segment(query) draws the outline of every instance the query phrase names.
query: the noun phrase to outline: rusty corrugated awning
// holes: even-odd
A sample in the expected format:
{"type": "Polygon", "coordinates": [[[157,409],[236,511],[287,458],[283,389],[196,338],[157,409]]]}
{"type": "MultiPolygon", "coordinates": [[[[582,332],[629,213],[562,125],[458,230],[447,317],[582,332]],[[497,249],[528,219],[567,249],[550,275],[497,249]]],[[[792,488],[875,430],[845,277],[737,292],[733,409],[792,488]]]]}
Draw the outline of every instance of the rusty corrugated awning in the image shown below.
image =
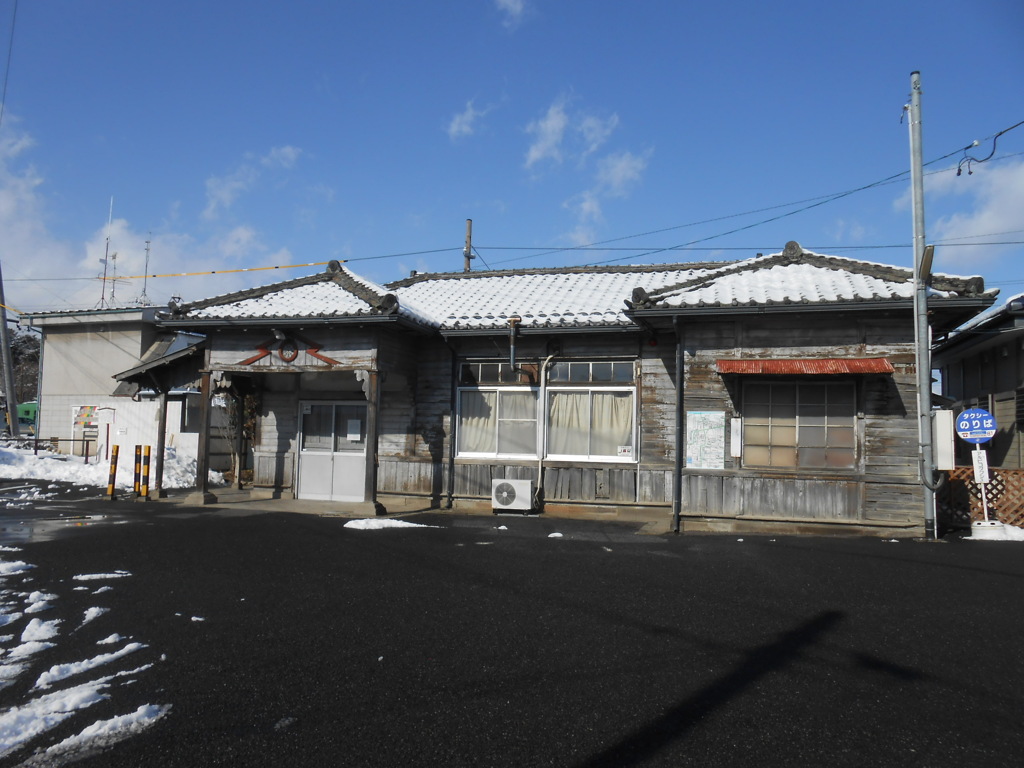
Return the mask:
{"type": "Polygon", "coordinates": [[[825,358],[803,359],[717,359],[716,364],[719,374],[756,374],[777,375],[820,374],[878,374],[893,373],[894,369],[887,358],[825,358]]]}

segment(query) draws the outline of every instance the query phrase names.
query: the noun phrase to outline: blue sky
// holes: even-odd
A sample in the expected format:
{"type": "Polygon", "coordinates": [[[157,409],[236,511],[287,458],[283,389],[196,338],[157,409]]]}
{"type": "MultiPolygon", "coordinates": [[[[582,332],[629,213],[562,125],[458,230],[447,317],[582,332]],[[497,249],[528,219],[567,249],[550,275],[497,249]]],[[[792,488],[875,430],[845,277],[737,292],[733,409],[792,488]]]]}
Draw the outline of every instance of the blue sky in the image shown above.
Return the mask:
{"type": "MultiPolygon", "coordinates": [[[[1024,125],[1000,136],[993,158],[956,177],[964,146],[979,160],[991,154],[994,135],[1024,120],[1024,5],[1017,0],[762,3],[747,1],[702,4],[663,0],[453,0],[446,2],[19,0],[0,139],[0,253],[8,305],[20,311],[95,307],[101,300],[127,304],[143,294],[142,280],[101,284],[108,233],[118,275],[142,275],[148,239],[151,274],[202,272],[346,260],[355,272],[382,283],[419,271],[460,271],[466,219],[473,218],[474,269],[613,263],[686,262],[746,258],[796,240],[809,249],[901,266],[912,263],[908,176],[798,212],[813,203],[908,171],[910,162],[907,122],[901,120],[913,70],[921,71],[924,156],[927,166],[926,239],[937,244],[935,271],[982,275],[1005,295],[1024,292],[1024,125]]],[[[173,294],[188,300],[319,271],[306,268],[147,280],[145,297],[161,305],[173,294]]],[[[15,0],[0,0],[0,51],[8,53],[15,0]]]]}

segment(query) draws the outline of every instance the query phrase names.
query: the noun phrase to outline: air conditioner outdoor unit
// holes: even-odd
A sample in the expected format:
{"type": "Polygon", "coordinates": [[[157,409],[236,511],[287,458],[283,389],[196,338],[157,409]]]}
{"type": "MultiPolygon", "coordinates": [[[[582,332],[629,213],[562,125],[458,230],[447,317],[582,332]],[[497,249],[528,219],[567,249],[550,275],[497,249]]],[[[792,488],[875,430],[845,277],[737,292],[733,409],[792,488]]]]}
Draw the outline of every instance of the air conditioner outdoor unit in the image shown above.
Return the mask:
{"type": "Polygon", "coordinates": [[[502,511],[531,511],[533,503],[533,481],[516,479],[493,479],[492,484],[492,508],[495,513],[502,511]]]}

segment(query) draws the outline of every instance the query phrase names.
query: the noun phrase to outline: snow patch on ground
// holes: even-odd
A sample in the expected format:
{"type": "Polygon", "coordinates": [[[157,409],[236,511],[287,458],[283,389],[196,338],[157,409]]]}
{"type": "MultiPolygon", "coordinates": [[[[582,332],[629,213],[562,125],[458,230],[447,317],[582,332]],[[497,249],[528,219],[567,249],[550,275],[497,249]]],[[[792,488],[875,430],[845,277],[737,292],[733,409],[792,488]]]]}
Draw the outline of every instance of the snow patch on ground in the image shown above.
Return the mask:
{"type": "Polygon", "coordinates": [[[367,519],[359,519],[351,520],[345,523],[343,527],[359,530],[377,530],[391,528],[425,528],[438,527],[394,519],[380,519],[371,518],[367,519]]]}
{"type": "Polygon", "coordinates": [[[123,578],[132,575],[129,571],[119,570],[112,573],[104,573],[82,574],[74,575],[73,579],[77,581],[102,580],[123,578]]]}

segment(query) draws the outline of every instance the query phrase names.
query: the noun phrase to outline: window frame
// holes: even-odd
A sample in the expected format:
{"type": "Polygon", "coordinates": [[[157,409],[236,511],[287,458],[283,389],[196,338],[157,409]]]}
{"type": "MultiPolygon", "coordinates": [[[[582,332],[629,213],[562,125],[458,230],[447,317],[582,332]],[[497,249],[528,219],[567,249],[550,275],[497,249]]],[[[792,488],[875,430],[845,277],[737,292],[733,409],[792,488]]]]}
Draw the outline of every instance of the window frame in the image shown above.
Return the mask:
{"type": "Polygon", "coordinates": [[[558,386],[548,386],[544,406],[544,440],[545,458],[554,461],[583,461],[595,463],[613,463],[634,464],[639,461],[637,446],[638,439],[637,386],[607,385],[592,385],[587,386],[574,385],[558,386]],[[630,455],[626,456],[605,454],[596,454],[589,452],[593,447],[594,438],[593,421],[593,410],[594,394],[624,392],[630,395],[629,413],[630,417],[630,455]],[[553,427],[551,417],[553,396],[562,393],[578,393],[583,392],[588,393],[588,454],[560,454],[552,453],[551,448],[553,427]]]}
{"type": "Polygon", "coordinates": [[[502,419],[500,402],[503,395],[520,394],[526,392],[533,393],[535,401],[539,401],[539,388],[515,385],[507,386],[486,385],[482,386],[458,386],[456,418],[457,429],[456,438],[456,456],[462,458],[538,459],[537,447],[540,443],[540,437],[538,419],[538,406],[534,407],[534,451],[530,453],[500,453],[500,428],[502,421],[526,421],[521,419],[502,419]],[[467,393],[486,393],[495,392],[495,401],[498,412],[494,420],[493,451],[463,451],[462,441],[465,430],[463,423],[463,395],[467,393]]]}
{"type": "MultiPolygon", "coordinates": [[[[861,469],[863,445],[860,424],[860,386],[856,379],[846,378],[812,379],[796,377],[745,377],[741,385],[742,442],[739,461],[741,468],[766,472],[828,472],[845,473],[856,472],[861,469]],[[777,401],[773,397],[775,388],[790,387],[794,389],[792,424],[773,424],[771,412],[777,401]],[[772,448],[783,451],[792,447],[793,463],[772,463],[772,448]],[[769,387],[768,403],[751,402],[750,387],[769,387]],[[833,402],[828,397],[829,387],[843,387],[849,394],[849,402],[833,402]],[[828,464],[829,450],[840,452],[849,451],[850,462],[841,464],[828,464]],[[785,430],[793,429],[792,446],[785,442],[785,437],[774,443],[771,433],[774,429],[785,430]],[[766,406],[768,415],[760,419],[768,423],[750,423],[755,417],[750,414],[755,405],[766,406]],[[748,456],[751,449],[767,450],[767,463],[753,460],[748,456]],[[823,457],[820,463],[806,463],[802,458],[815,450],[821,450],[823,457]],[[751,429],[766,429],[768,435],[767,439],[755,441],[749,437],[751,429]],[[814,409],[824,410],[817,417],[817,423],[801,423],[801,419],[810,419],[815,416],[805,412],[814,409]],[[840,415],[829,414],[829,406],[848,407],[848,412],[840,415]],[[812,389],[824,390],[824,397],[807,398],[806,394],[812,389]],[[816,439],[809,436],[801,437],[801,431],[822,430],[816,439]],[[832,438],[848,434],[848,444],[844,445],[841,440],[832,443],[832,438]]],[[[777,402],[780,409],[789,402],[777,402]]]]}
{"type": "Polygon", "coordinates": [[[547,377],[543,388],[533,379],[539,368],[536,363],[522,365],[523,371],[518,377],[508,377],[501,361],[463,360],[458,369],[456,389],[456,458],[473,459],[577,461],[598,463],[639,464],[639,405],[635,359],[619,358],[560,359],[555,364],[568,364],[573,376],[579,377],[584,369],[589,381],[569,380],[552,382],[547,377]],[[568,392],[587,392],[588,454],[554,454],[550,452],[551,422],[551,405],[554,395],[568,392]],[[602,393],[627,393],[630,399],[628,410],[630,421],[630,455],[592,454],[594,439],[592,418],[595,395],[602,393]],[[532,392],[536,396],[534,453],[500,453],[501,393],[532,392]],[[463,419],[463,399],[466,393],[495,393],[498,414],[495,419],[492,451],[468,451],[463,449],[464,424],[463,419]],[[500,381],[490,380],[478,384],[484,371],[498,365],[500,381]],[[596,365],[597,375],[602,377],[608,364],[609,378],[593,381],[596,365]],[[628,366],[629,380],[625,380],[624,366],[628,366]]]}

